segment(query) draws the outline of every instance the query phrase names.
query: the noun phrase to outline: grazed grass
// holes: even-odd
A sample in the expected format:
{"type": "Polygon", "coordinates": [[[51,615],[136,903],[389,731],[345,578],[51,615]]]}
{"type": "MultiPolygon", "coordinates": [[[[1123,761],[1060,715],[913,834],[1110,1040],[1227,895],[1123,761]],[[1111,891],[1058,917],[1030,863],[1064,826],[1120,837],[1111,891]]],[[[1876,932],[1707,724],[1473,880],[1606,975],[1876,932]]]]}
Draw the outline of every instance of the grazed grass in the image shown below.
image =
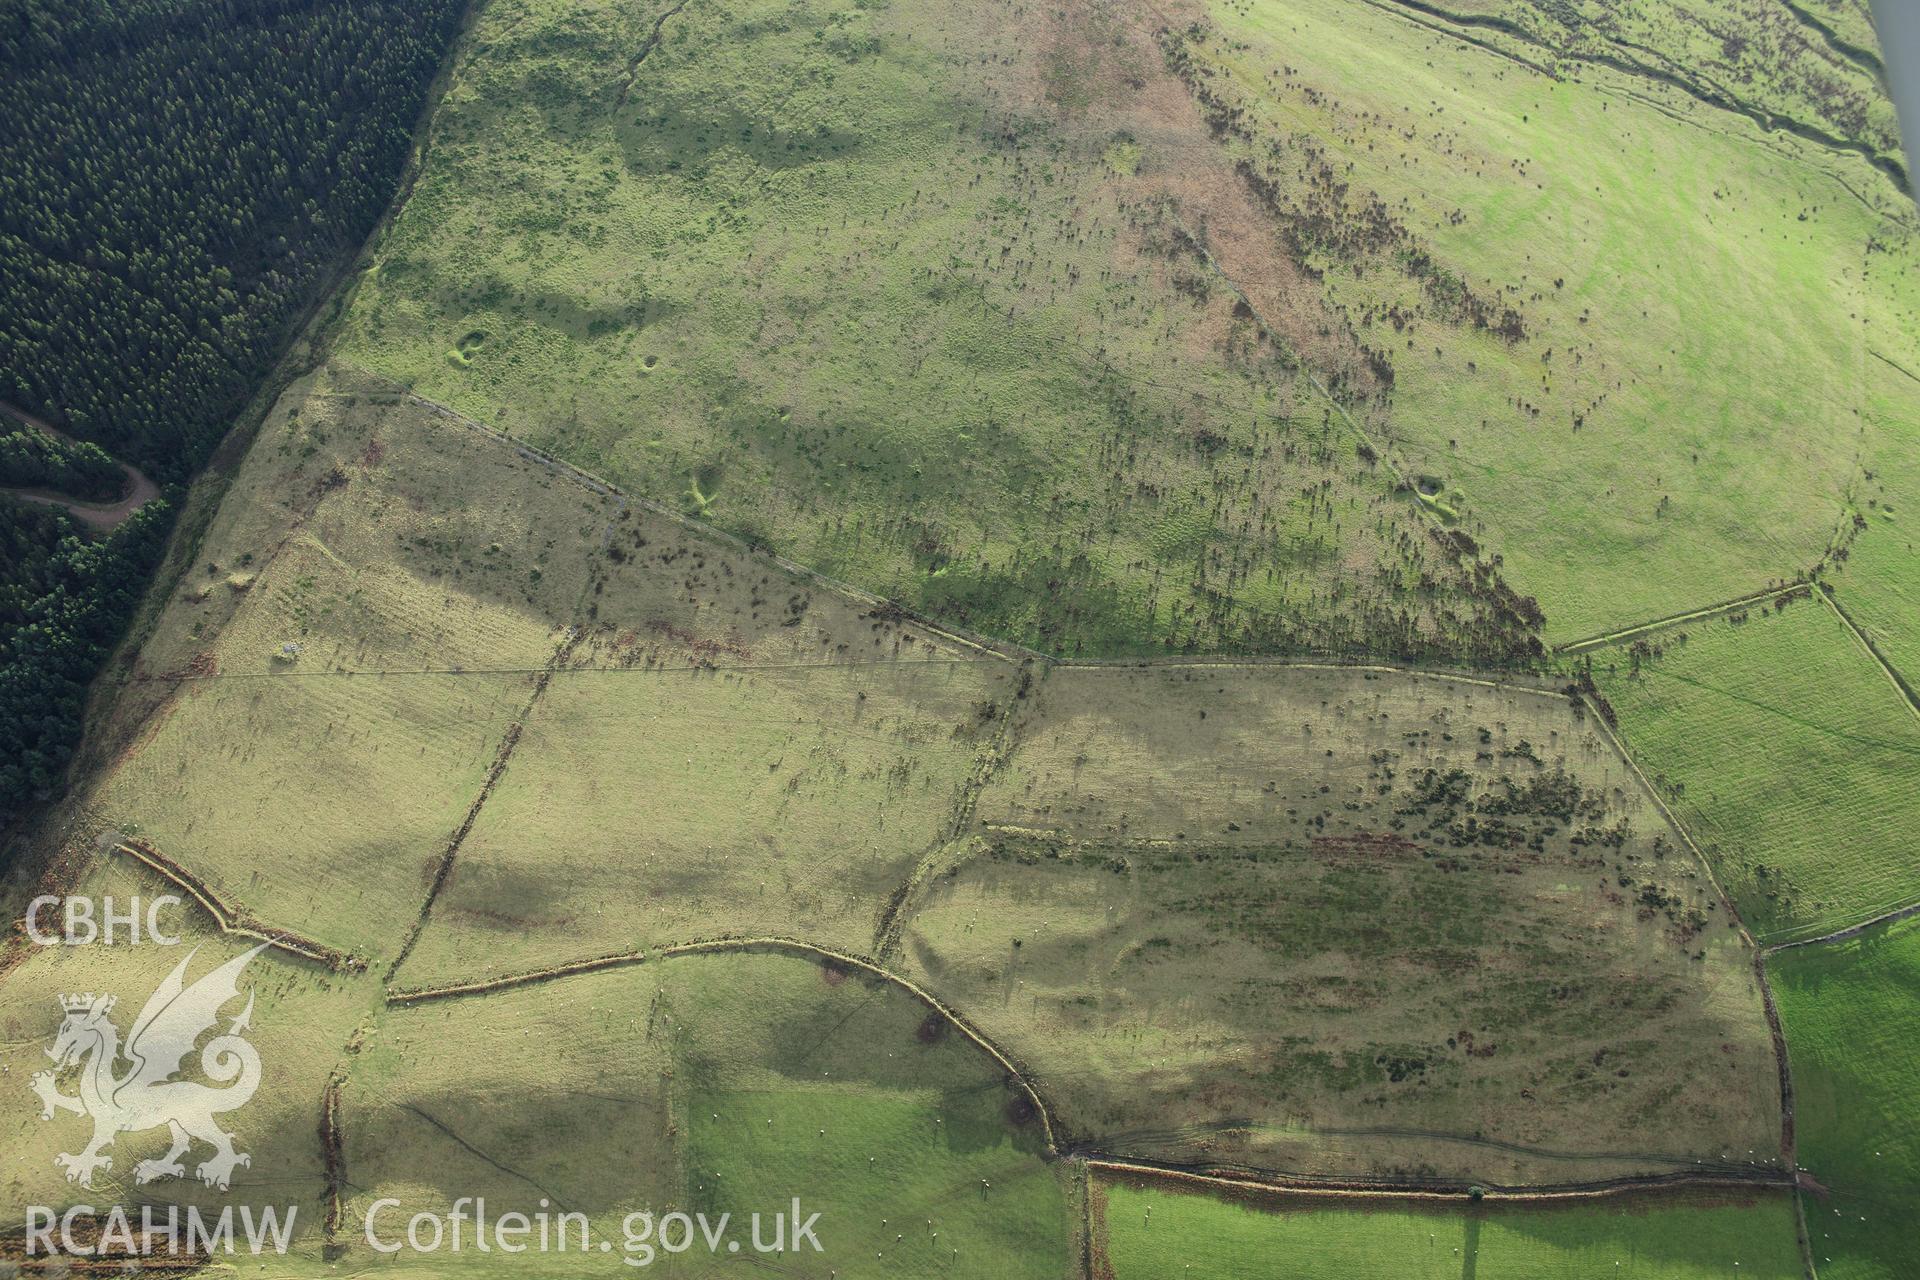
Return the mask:
{"type": "Polygon", "coordinates": [[[1913,1102],[1920,1070],[1920,926],[1903,921],[1845,942],[1784,951],[1768,959],[1769,975],[1784,1022],[1795,1077],[1800,1160],[1831,1194],[1805,1196],[1805,1208],[1818,1274],[1837,1280],[1893,1280],[1912,1271],[1912,1215],[1920,1199],[1920,1127],[1915,1121],[1913,1102]]]}
{"type": "Polygon", "coordinates": [[[432,924],[405,970],[410,985],[495,976],[593,956],[720,936],[788,935],[858,952],[868,949],[887,901],[927,850],[944,840],[964,786],[992,747],[997,703],[1010,700],[1016,672],[1007,662],[979,658],[956,664],[887,660],[865,665],[758,671],[577,670],[557,677],[527,723],[514,758],[466,842],[432,924]]]}
{"type": "Polygon", "coordinates": [[[153,733],[98,789],[94,801],[120,828],[146,838],[221,894],[267,922],[364,957],[392,954],[412,921],[440,851],[481,785],[500,742],[530,694],[531,676],[465,677],[436,675],[305,679],[293,676],[252,681],[216,679],[186,687],[162,713],[153,733]]]}
{"type": "MultiPolygon", "coordinates": [[[[1819,561],[1844,507],[1863,447],[1862,392],[1869,345],[1911,350],[1913,332],[1862,324],[1879,291],[1912,303],[1915,277],[1870,271],[1871,245],[1910,243],[1916,226],[1911,203],[1863,159],[1798,141],[1639,76],[1585,63],[1556,78],[1422,24],[1411,10],[1313,0],[1211,6],[1213,29],[1184,42],[1250,162],[1275,177],[1295,252],[1325,273],[1328,294],[1394,365],[1390,405],[1374,405],[1372,419],[1409,465],[1457,489],[1461,525],[1501,554],[1513,586],[1541,600],[1551,641],[1567,640],[1739,595],[1819,561]],[[1463,290],[1512,313],[1525,336],[1511,340],[1457,321],[1463,290]],[[1385,224],[1399,223],[1408,239],[1387,238],[1385,224]]],[[[1603,25],[1686,25],[1671,5],[1610,9],[1584,37],[1604,43],[1603,25]]],[[[1542,51],[1484,30],[1468,33],[1541,60],[1542,51]]],[[[1859,89],[1883,118],[1886,99],[1864,78],[1859,89]]]]}
{"type": "Polygon", "coordinates": [[[433,155],[352,304],[345,347],[351,358],[666,503],[925,612],[1059,653],[1322,647],[1506,657],[1525,645],[1514,622],[1435,545],[1416,506],[1357,456],[1355,438],[1296,368],[1296,348],[1342,396],[1368,385],[1367,361],[1305,276],[1284,266],[1243,281],[1262,318],[1213,274],[1202,251],[1268,234],[1143,29],[1096,4],[1041,11],[991,0],[938,6],[692,2],[674,11],[628,85],[620,72],[650,38],[660,6],[515,0],[481,12],[434,125],[433,155]],[[488,337],[449,362],[449,345],[478,330],[488,337]]]}
{"type": "Polygon", "coordinates": [[[1902,905],[1915,897],[1920,796],[1911,784],[1920,765],[1920,724],[1876,664],[1823,602],[1804,598],[1659,635],[1638,651],[1602,650],[1592,656],[1599,685],[1615,708],[1629,746],[1703,845],[1758,938],[1781,940],[1840,928],[1902,905]]]}
{"type": "Polygon", "coordinates": [[[1107,1256],[1115,1280],[1181,1276],[1199,1280],[1230,1280],[1271,1274],[1277,1260],[1286,1276],[1307,1280],[1551,1280],[1616,1276],[1634,1280],[1692,1280],[1733,1275],[1785,1280],[1803,1275],[1790,1203],[1780,1194],[1750,1203],[1643,1201],[1570,1207],[1494,1206],[1467,1210],[1394,1207],[1333,1207],[1302,1200],[1265,1208],[1226,1202],[1202,1195],[1109,1183],[1102,1187],[1107,1256]]]}

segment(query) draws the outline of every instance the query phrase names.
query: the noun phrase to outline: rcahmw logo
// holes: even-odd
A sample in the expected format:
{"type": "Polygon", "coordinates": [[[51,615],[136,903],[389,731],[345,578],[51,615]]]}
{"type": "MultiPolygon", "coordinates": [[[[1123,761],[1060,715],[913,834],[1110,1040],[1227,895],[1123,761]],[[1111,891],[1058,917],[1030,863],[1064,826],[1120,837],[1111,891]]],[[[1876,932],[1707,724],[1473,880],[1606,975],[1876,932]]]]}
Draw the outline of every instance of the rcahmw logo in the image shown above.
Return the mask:
{"type": "Polygon", "coordinates": [[[224,1206],[216,1216],[201,1211],[198,1206],[150,1205],[140,1207],[137,1222],[123,1207],[113,1206],[100,1221],[98,1233],[88,1230],[99,1216],[93,1205],[76,1205],[61,1213],[44,1206],[28,1207],[24,1250],[27,1256],[126,1258],[187,1255],[205,1257],[221,1253],[287,1253],[297,1216],[297,1206],[264,1207],[257,1213],[249,1206],[239,1206],[237,1234],[235,1206],[224,1206]]]}
{"type": "Polygon", "coordinates": [[[93,1137],[79,1153],[58,1153],[54,1161],[70,1181],[89,1188],[95,1172],[113,1167],[105,1150],[119,1134],[167,1126],[172,1143],[162,1158],[141,1160],[133,1169],[136,1184],[186,1175],[182,1157],[196,1140],[213,1148],[194,1172],[205,1185],[226,1191],[235,1168],[251,1161],[234,1147],[234,1136],[217,1125],[215,1116],[238,1109],[252,1097],[261,1079],[260,1055],[242,1034],[250,1027],[253,996],[225,1030],[207,1042],[199,1056],[200,1071],[217,1086],[177,1078],[184,1058],[218,1021],[222,1007],[239,996],[238,978],[249,962],[266,946],[262,943],[188,985],[184,978],[194,953],[189,953],[149,997],[123,1041],[110,1016],[116,1000],[112,995],[72,995],[59,998],[65,1015],[49,1053],[56,1069],[35,1073],[29,1084],[41,1100],[43,1121],[63,1111],[92,1118],[93,1137]],[[77,1067],[77,1095],[60,1093],[59,1077],[77,1067]]]}

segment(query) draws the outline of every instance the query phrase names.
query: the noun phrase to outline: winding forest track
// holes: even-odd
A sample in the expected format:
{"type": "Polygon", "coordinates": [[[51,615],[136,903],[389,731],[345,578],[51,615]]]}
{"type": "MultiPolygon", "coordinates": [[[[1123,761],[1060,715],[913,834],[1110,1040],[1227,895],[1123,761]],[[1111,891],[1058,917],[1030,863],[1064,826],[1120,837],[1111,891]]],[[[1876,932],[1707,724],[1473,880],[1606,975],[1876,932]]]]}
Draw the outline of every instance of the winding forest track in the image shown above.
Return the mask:
{"type": "MultiPolygon", "coordinates": [[[[76,519],[96,531],[107,532],[119,526],[160,493],[158,485],[140,470],[116,459],[116,463],[127,478],[128,490],[125,496],[113,503],[88,502],[43,489],[0,486],[0,493],[26,502],[57,507],[65,510],[76,519]]],[[[81,443],[38,417],[7,402],[0,401],[0,414],[68,444],[81,443]]]]}

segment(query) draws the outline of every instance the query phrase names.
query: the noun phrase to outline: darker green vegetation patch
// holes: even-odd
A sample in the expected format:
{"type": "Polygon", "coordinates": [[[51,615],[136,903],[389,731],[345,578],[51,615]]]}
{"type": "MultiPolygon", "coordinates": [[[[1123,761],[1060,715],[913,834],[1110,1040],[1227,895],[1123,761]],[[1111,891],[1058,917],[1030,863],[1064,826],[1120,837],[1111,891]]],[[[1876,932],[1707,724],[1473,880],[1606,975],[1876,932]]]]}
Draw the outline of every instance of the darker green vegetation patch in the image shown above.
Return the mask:
{"type": "MultiPolygon", "coordinates": [[[[456,0],[279,0],[238,6],[202,0],[106,6],[15,0],[0,9],[0,396],[138,464],[164,483],[186,481],[207,459],[333,266],[368,234],[393,192],[428,85],[464,9],[456,0]]],[[[169,519],[157,503],[107,541],[81,547],[63,521],[6,512],[5,622],[0,659],[10,761],[0,776],[0,819],[55,785],[76,737],[84,685],[125,622],[158,558],[169,519]]],[[[18,433],[0,437],[0,484],[52,488],[83,498],[116,498],[123,478],[96,444],[64,446],[18,433]]]]}
{"type": "Polygon", "coordinates": [[[85,500],[108,501],[121,497],[127,483],[124,473],[106,452],[92,443],[62,440],[27,427],[0,435],[0,487],[16,487],[46,490],[85,500]]]}

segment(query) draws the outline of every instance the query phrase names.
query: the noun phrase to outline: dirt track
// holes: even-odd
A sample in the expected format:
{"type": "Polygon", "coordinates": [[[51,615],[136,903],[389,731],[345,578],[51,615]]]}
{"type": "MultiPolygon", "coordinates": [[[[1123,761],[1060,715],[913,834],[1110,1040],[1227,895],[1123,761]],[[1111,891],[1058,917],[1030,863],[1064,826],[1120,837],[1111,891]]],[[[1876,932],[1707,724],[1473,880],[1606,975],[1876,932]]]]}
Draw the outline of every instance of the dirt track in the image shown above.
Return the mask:
{"type": "MultiPolygon", "coordinates": [[[[123,523],[141,507],[159,495],[159,487],[140,470],[121,461],[119,466],[128,480],[128,492],[115,503],[88,502],[67,497],[55,492],[36,489],[0,486],[0,492],[26,502],[59,507],[90,528],[103,532],[109,531],[123,523]]],[[[69,444],[78,442],[43,420],[11,404],[0,402],[0,413],[69,444]]]]}

